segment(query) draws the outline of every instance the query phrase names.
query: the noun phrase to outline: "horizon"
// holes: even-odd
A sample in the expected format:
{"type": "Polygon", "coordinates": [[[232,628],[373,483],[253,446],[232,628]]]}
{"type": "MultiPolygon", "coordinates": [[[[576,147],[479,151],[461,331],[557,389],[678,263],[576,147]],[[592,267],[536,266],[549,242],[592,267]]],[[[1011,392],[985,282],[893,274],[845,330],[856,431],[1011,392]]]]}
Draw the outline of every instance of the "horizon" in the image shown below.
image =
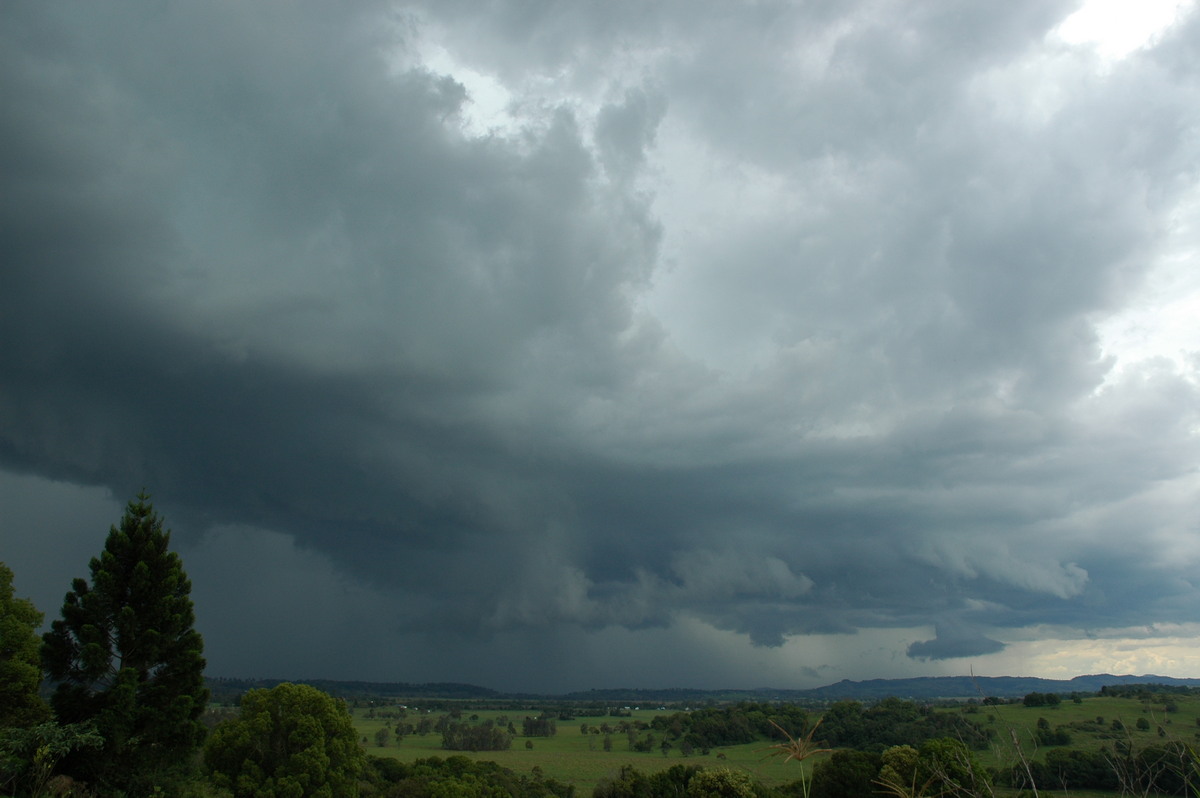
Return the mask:
{"type": "MultiPolygon", "coordinates": [[[[935,676],[881,677],[858,679],[844,679],[808,688],[788,688],[766,685],[751,687],[726,686],[707,688],[680,686],[633,686],[629,685],[592,687],[558,693],[544,693],[525,691],[504,691],[483,684],[438,680],[426,682],[412,682],[401,680],[334,679],[315,677],[293,679],[276,677],[220,676],[205,675],[206,679],[255,682],[326,682],[351,685],[356,684],[390,686],[407,685],[415,687],[428,687],[442,685],[468,687],[493,692],[502,697],[508,695],[537,695],[551,698],[593,692],[617,692],[625,690],[633,692],[661,692],[686,691],[706,693],[711,692],[813,692],[844,684],[866,684],[880,682],[905,682],[931,680],[1003,680],[1066,683],[1082,680],[1103,678],[1144,680],[1149,679],[1161,679],[1183,682],[1196,681],[1200,686],[1200,678],[1147,673],[1135,674],[1087,673],[1059,679],[1017,675],[982,676],[977,674],[951,674],[935,676]]],[[[1154,682],[1144,682],[1148,684],[1161,684],[1154,682]]]]}

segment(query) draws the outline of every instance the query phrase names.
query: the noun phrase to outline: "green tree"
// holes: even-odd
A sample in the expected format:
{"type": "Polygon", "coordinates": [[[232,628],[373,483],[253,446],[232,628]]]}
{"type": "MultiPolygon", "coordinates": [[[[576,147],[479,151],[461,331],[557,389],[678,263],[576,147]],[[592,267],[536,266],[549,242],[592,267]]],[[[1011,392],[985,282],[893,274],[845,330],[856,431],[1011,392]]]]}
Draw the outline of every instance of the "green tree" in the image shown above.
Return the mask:
{"type": "Polygon", "coordinates": [[[814,766],[811,779],[811,798],[858,798],[871,795],[876,792],[876,783],[882,763],[881,755],[877,753],[846,749],[833,752],[829,759],[819,762],[814,766]]]}
{"type": "Polygon", "coordinates": [[[402,763],[394,759],[368,755],[364,780],[367,785],[366,793],[391,798],[528,798],[574,798],[575,787],[545,776],[540,767],[534,766],[529,775],[521,775],[492,761],[473,761],[459,754],[443,759],[436,757],[402,763]]]}
{"type": "Polygon", "coordinates": [[[927,775],[936,787],[935,794],[957,798],[970,798],[991,793],[990,781],[987,773],[968,746],[960,740],[949,738],[940,738],[924,742],[919,750],[922,775],[927,775]]]}
{"type": "Polygon", "coordinates": [[[358,779],[366,763],[348,710],[343,703],[309,685],[282,683],[273,688],[251,690],[242,698],[239,716],[216,726],[205,748],[205,763],[216,785],[229,790],[239,798],[345,798],[358,795],[358,779]]]}
{"type": "Polygon", "coordinates": [[[169,550],[170,536],[144,492],[128,504],[119,527],[111,527],[102,554],[90,561],[91,583],[75,578],[62,607],[62,616],[43,637],[42,659],[48,676],[59,683],[52,697],[53,710],[61,724],[92,722],[105,743],[102,749],[77,751],[64,758],[63,770],[103,792],[145,793],[182,774],[203,741],[205,728],[200,719],[209,697],[203,678],[203,641],[195,629],[191,587],[178,555],[169,550]]]}
{"type": "Polygon", "coordinates": [[[601,779],[593,791],[593,798],[650,798],[652,791],[649,778],[631,765],[622,765],[616,774],[601,779]]]}
{"type": "Polygon", "coordinates": [[[725,768],[698,771],[688,780],[686,794],[688,798],[754,798],[754,784],[746,773],[725,768]]]}
{"type": "Polygon", "coordinates": [[[30,601],[14,597],[13,573],[4,562],[0,562],[0,729],[28,727],[49,720],[49,709],[38,693],[42,675],[40,659],[41,642],[36,632],[44,617],[30,601]]]}
{"type": "Polygon", "coordinates": [[[704,769],[699,767],[687,765],[674,765],[667,769],[648,776],[648,780],[650,795],[654,798],[680,798],[688,794],[688,787],[692,778],[704,769]]]}
{"type": "Polygon", "coordinates": [[[909,745],[893,746],[882,753],[882,765],[876,782],[881,792],[901,798],[917,798],[924,796],[943,798],[972,798],[976,796],[993,794],[986,772],[972,752],[962,741],[950,738],[926,740],[918,750],[909,745]]]}
{"type": "Polygon", "coordinates": [[[916,798],[927,795],[931,785],[928,780],[920,781],[919,766],[919,754],[915,748],[907,744],[889,747],[882,753],[880,770],[876,782],[880,792],[900,798],[916,798]]]}
{"type": "MultiPolygon", "coordinates": [[[[101,748],[105,742],[90,723],[60,725],[52,721],[25,728],[9,728],[0,730],[0,793],[39,796],[49,794],[47,790],[57,763],[66,755],[74,751],[101,748]]],[[[67,794],[61,790],[52,794],[67,794]]]]}

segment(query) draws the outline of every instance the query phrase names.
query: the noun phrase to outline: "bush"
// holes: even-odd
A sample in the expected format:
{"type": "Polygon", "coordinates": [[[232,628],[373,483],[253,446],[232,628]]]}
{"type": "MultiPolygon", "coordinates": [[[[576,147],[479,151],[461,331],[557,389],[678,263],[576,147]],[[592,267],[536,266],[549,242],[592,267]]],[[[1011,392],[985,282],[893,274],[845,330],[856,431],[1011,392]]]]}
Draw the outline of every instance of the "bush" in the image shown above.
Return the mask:
{"type": "Polygon", "coordinates": [[[418,760],[408,765],[393,759],[370,756],[365,774],[370,794],[390,798],[449,798],[453,796],[485,796],[489,798],[574,798],[574,787],[544,776],[536,766],[530,776],[520,776],[510,769],[491,761],[473,761],[459,754],[443,759],[436,757],[418,760]]]}
{"type": "Polygon", "coordinates": [[[754,786],[750,778],[746,773],[725,768],[718,768],[711,770],[705,770],[695,774],[688,783],[686,794],[687,798],[755,798],[754,786]]]}
{"type": "Polygon", "coordinates": [[[859,798],[872,795],[877,789],[875,782],[879,775],[882,759],[880,755],[876,753],[853,750],[837,750],[827,760],[819,762],[813,768],[811,791],[811,798],[859,798]]]}

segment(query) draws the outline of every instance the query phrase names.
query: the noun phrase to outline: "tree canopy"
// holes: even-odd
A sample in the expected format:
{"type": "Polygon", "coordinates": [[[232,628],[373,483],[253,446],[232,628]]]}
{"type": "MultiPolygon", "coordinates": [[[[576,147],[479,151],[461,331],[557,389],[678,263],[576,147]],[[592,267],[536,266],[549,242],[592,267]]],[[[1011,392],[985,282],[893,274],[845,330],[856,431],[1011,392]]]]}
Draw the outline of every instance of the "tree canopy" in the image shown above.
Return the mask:
{"type": "Polygon", "coordinates": [[[178,555],[169,550],[170,535],[144,493],[128,504],[119,527],[111,527],[102,553],[90,561],[91,583],[77,577],[65,598],[61,615],[43,639],[42,659],[47,675],[58,684],[51,701],[59,723],[91,722],[105,741],[100,750],[82,749],[64,758],[63,770],[103,792],[145,793],[182,770],[203,741],[204,727],[200,720],[209,696],[203,680],[203,641],[195,628],[190,584],[178,555]]]}
{"type": "Polygon", "coordinates": [[[437,757],[422,759],[406,764],[390,758],[368,756],[367,778],[374,788],[375,794],[389,798],[434,798],[486,796],[486,798],[574,798],[574,787],[545,776],[535,767],[530,775],[521,775],[493,761],[473,761],[459,754],[445,759],[437,757]]]}
{"type": "Polygon", "coordinates": [[[241,700],[239,717],[216,726],[205,748],[205,763],[216,785],[230,790],[237,798],[347,798],[358,794],[358,780],[366,762],[349,713],[343,703],[310,685],[283,683],[269,689],[252,689],[241,700]]]}
{"type": "Polygon", "coordinates": [[[920,745],[923,741],[944,737],[952,737],[964,740],[970,746],[977,749],[985,748],[991,736],[991,730],[982,727],[959,714],[936,712],[932,708],[896,698],[887,698],[868,708],[855,701],[840,701],[833,704],[822,716],[820,735],[830,747],[880,751],[888,747],[906,744],[920,745]]]}
{"type": "Polygon", "coordinates": [[[40,641],[36,631],[44,618],[31,601],[14,597],[13,573],[4,562],[0,562],[0,729],[16,727],[24,728],[49,719],[49,709],[39,695],[39,686],[41,682],[40,641]]]}

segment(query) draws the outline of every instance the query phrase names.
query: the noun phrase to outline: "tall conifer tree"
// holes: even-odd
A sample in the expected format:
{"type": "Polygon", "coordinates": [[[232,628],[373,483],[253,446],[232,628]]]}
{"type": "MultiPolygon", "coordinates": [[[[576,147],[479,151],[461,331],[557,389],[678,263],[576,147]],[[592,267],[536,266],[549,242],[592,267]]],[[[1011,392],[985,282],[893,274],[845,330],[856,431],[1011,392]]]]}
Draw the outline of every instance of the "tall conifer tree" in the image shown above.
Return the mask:
{"type": "Polygon", "coordinates": [[[138,796],[164,784],[188,764],[203,741],[204,727],[200,720],[209,695],[203,681],[203,642],[195,627],[190,584],[178,555],[169,550],[170,535],[144,493],[128,504],[119,528],[111,527],[102,555],[90,561],[91,584],[77,578],[65,598],[61,617],[43,637],[43,664],[50,679],[59,682],[51,702],[60,723],[92,721],[106,743],[100,751],[77,751],[63,763],[67,773],[106,792],[119,791],[138,796]]]}

